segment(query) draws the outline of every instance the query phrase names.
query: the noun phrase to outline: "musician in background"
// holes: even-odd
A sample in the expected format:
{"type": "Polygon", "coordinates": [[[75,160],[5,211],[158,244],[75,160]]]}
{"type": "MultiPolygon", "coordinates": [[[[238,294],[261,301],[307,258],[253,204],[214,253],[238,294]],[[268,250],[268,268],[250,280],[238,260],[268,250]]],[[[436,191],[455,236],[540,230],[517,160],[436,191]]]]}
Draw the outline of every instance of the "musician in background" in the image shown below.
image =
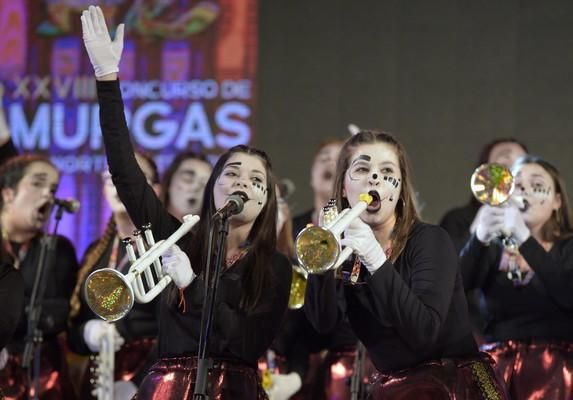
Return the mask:
{"type": "MultiPolygon", "coordinates": [[[[212,215],[226,204],[232,194],[240,190],[247,199],[240,213],[231,217],[226,245],[222,250],[223,268],[219,281],[209,351],[213,364],[210,370],[208,390],[211,398],[232,399],[261,399],[266,398],[257,373],[257,361],[269,346],[276,334],[287,306],[291,280],[291,267],[288,259],[276,251],[276,205],[275,183],[269,159],[264,152],[245,146],[234,146],[219,158],[207,183],[199,222],[195,230],[183,237],[163,259],[164,268],[167,259],[173,282],[162,294],[159,318],[159,361],[152,367],[140,386],[137,396],[140,400],[162,398],[181,399],[190,397],[194,390],[202,312],[205,294],[205,260],[208,253],[208,233],[213,225],[212,215]]],[[[133,222],[137,225],[151,223],[156,240],[167,239],[180,225],[180,221],[169,214],[146,181],[135,160],[127,128],[118,77],[124,26],[118,27],[116,38],[111,42],[101,9],[92,6],[81,15],[84,42],[96,74],[101,126],[112,179],[133,222]]]]}
{"type": "Polygon", "coordinates": [[[404,147],[392,136],[384,132],[362,131],[347,140],[341,151],[337,167],[334,192],[340,209],[357,206],[361,194],[368,192],[374,199],[363,212],[346,227],[341,245],[354,249],[354,255],[343,266],[342,280],[337,280],[333,271],[309,275],[305,301],[305,312],[318,332],[331,332],[342,317],[347,316],[354,331],[366,348],[379,374],[370,389],[370,399],[399,399],[440,398],[473,399],[507,398],[502,380],[495,377],[491,358],[479,353],[471,332],[463,288],[458,267],[458,257],[446,232],[441,228],[420,222],[416,209],[408,162],[404,147]]]}
{"type": "Polygon", "coordinates": [[[522,400],[535,398],[553,400],[573,398],[573,387],[571,376],[573,369],[573,273],[573,217],[563,178],[555,167],[546,161],[534,156],[524,156],[514,164],[512,171],[515,181],[515,189],[512,196],[520,196],[524,203],[519,207],[511,200],[507,206],[494,207],[485,204],[476,219],[476,231],[462,251],[461,266],[464,284],[467,289],[479,288],[483,290],[486,302],[488,323],[485,329],[486,346],[481,347],[494,357],[498,369],[507,382],[512,400],[522,400]],[[513,238],[519,247],[517,253],[501,244],[500,232],[513,238]],[[510,263],[515,264],[521,273],[521,278],[510,274],[510,263]]]}
{"type": "Polygon", "coordinates": [[[189,214],[198,215],[201,209],[204,190],[207,181],[211,173],[212,169],[211,165],[203,154],[187,151],[178,154],[163,175],[162,184],[162,189],[163,201],[171,215],[181,220],[183,216],[189,214]]]}
{"type": "MultiPolygon", "coordinates": [[[[104,195],[111,210],[112,215],[102,236],[91,244],[84,255],[71,301],[71,323],[72,327],[69,340],[71,350],[79,354],[97,354],[101,349],[108,324],[93,313],[85,301],[83,287],[85,280],[90,273],[101,268],[114,268],[126,275],[130,266],[125,247],[121,239],[131,237],[136,229],[118,195],[109,173],[105,171],[102,176],[104,195]]],[[[114,359],[115,365],[114,374],[116,383],[114,394],[116,400],[131,399],[135,393],[140,382],[157,355],[155,346],[158,329],[156,316],[158,304],[154,301],[146,304],[136,303],[130,313],[124,318],[114,323],[116,337],[114,341],[117,352],[114,359]]],[[[157,168],[153,159],[145,153],[137,152],[135,155],[138,166],[142,170],[147,182],[159,196],[160,191],[157,168]]],[[[89,381],[97,377],[90,369],[98,364],[92,360],[85,371],[80,392],[82,400],[92,398],[93,384],[89,381]]]]}
{"type": "MultiPolygon", "coordinates": [[[[1,262],[12,264],[22,276],[25,284],[25,295],[24,304],[28,304],[32,292],[37,271],[44,229],[50,218],[59,180],[59,172],[46,157],[29,154],[15,157],[5,162],[0,169],[0,222],[2,234],[0,253],[1,262]]],[[[68,376],[66,363],[63,350],[58,340],[58,336],[66,331],[69,312],[69,300],[75,283],[78,266],[74,247],[65,237],[57,236],[56,241],[54,263],[44,274],[46,288],[38,328],[43,332],[43,340],[41,344],[41,369],[39,379],[39,399],[56,398],[74,399],[74,394],[68,376]]],[[[7,398],[24,399],[31,395],[27,391],[32,386],[21,366],[27,331],[27,318],[22,307],[20,322],[12,339],[6,347],[9,354],[8,364],[0,373],[0,387],[7,398]]]]}
{"type": "MultiPolygon", "coordinates": [[[[449,210],[442,218],[439,225],[449,233],[458,254],[467,242],[471,235],[475,232],[477,215],[482,205],[472,194],[469,201],[463,206],[449,210]]],[[[476,167],[486,163],[497,163],[509,168],[520,157],[528,152],[526,145],[519,141],[513,138],[499,138],[490,142],[483,147],[480,153],[476,167]]],[[[483,296],[480,289],[466,291],[471,322],[473,327],[474,336],[479,344],[483,343],[483,331],[486,322],[483,318],[481,308],[483,308],[483,296]]]]}

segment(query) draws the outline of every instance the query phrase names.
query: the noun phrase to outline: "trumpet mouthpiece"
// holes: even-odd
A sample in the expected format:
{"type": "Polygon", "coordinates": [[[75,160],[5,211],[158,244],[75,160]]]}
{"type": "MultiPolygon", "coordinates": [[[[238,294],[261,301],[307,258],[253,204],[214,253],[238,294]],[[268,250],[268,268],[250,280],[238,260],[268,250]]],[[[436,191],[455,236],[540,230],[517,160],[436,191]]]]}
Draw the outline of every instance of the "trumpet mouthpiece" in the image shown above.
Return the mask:
{"type": "Polygon", "coordinates": [[[359,200],[367,203],[367,205],[371,205],[370,204],[373,200],[373,196],[367,193],[363,193],[359,195],[359,200]]]}

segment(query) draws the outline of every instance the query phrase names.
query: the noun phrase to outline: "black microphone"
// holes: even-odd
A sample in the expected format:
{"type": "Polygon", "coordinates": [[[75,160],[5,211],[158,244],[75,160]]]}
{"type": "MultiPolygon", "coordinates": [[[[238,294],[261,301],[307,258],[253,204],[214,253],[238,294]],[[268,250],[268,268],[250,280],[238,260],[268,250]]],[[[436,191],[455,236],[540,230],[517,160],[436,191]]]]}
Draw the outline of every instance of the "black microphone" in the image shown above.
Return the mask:
{"type": "Polygon", "coordinates": [[[61,199],[55,198],[54,200],[54,204],[60,207],[65,211],[68,213],[74,213],[78,211],[80,207],[80,202],[77,200],[71,198],[65,199],[61,199]]]}
{"type": "Polygon", "coordinates": [[[227,218],[233,215],[239,214],[243,210],[245,202],[249,200],[247,194],[241,191],[237,191],[232,193],[227,200],[226,204],[222,207],[214,214],[214,218],[227,218]]]}

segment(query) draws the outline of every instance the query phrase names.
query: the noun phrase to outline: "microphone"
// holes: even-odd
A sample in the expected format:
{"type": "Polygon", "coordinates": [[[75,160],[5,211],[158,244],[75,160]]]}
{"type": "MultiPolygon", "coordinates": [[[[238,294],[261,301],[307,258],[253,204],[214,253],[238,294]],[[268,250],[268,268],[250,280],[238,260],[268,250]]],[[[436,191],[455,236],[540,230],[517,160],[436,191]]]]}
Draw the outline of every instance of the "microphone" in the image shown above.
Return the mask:
{"type": "Polygon", "coordinates": [[[247,194],[241,191],[237,191],[232,193],[227,200],[226,204],[222,207],[215,213],[213,217],[222,219],[227,218],[233,215],[239,214],[244,208],[244,203],[249,200],[247,194]]]}
{"type": "Polygon", "coordinates": [[[54,200],[54,204],[60,207],[65,211],[68,213],[74,213],[78,211],[80,207],[80,202],[77,200],[71,198],[65,199],[61,199],[55,198],[54,200]]]}

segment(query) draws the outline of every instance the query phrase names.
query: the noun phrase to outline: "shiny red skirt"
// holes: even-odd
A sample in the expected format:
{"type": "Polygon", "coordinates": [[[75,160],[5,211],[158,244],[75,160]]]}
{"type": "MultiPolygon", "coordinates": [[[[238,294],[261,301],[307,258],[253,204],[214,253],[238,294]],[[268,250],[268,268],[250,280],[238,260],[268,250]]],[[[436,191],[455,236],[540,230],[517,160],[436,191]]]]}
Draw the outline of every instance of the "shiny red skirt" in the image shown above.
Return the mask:
{"type": "Polygon", "coordinates": [[[496,360],[496,368],[507,384],[510,395],[514,400],[531,399],[556,400],[573,400],[573,343],[567,342],[532,341],[508,341],[483,346],[482,350],[486,351],[496,360]]]}
{"type": "MultiPolygon", "coordinates": [[[[135,376],[145,372],[146,371],[142,371],[148,364],[150,357],[150,353],[157,339],[145,338],[126,342],[115,354],[115,363],[114,376],[116,381],[132,381],[135,376]]],[[[97,365],[91,357],[83,379],[81,391],[81,399],[85,399],[96,398],[91,394],[93,387],[89,380],[96,378],[91,371],[97,365]]],[[[139,382],[133,382],[136,384],[139,382]]]]}
{"type": "MultiPolygon", "coordinates": [[[[197,370],[197,357],[178,357],[176,358],[165,358],[161,359],[153,365],[141,384],[135,399],[140,400],[166,400],[170,399],[191,400],[193,395],[197,370]]],[[[269,400],[263,389],[256,369],[233,360],[214,359],[208,378],[208,388],[209,398],[213,400],[269,400]]]]}
{"type": "Polygon", "coordinates": [[[479,356],[461,359],[444,359],[427,362],[415,367],[389,374],[375,373],[368,398],[374,400],[482,400],[504,400],[509,399],[503,380],[495,372],[493,366],[493,360],[485,354],[480,354],[479,356]]]}
{"type": "MultiPolygon", "coordinates": [[[[68,373],[67,363],[64,356],[64,352],[56,341],[47,341],[42,346],[40,360],[40,375],[38,379],[38,397],[42,400],[55,400],[68,399],[72,400],[76,398],[68,373]]],[[[9,400],[21,400],[31,398],[33,394],[33,390],[29,381],[27,371],[22,368],[22,354],[10,354],[8,361],[4,369],[0,370],[0,391],[5,397],[2,399],[9,400]]]]}

